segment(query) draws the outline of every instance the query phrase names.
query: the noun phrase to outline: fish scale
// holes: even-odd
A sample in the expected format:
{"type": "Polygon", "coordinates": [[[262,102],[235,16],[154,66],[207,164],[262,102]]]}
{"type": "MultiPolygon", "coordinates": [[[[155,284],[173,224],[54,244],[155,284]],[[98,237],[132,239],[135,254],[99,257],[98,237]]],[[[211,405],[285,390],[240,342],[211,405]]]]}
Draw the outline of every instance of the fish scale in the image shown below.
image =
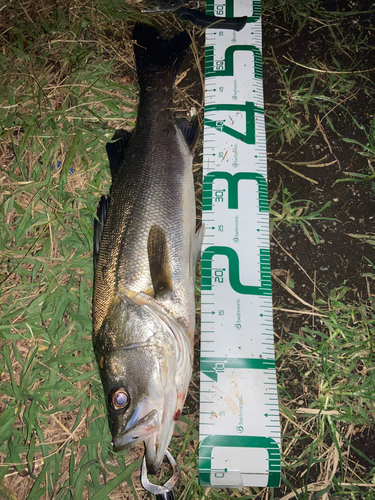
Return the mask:
{"type": "MultiPolygon", "coordinates": [[[[123,163],[125,167],[116,174],[112,188],[111,199],[116,199],[116,204],[111,203],[102,238],[101,249],[98,260],[95,294],[95,300],[105,303],[102,308],[102,319],[110,303],[106,296],[108,289],[112,289],[112,297],[116,296],[118,284],[136,292],[150,290],[152,286],[147,255],[147,240],[151,224],[157,223],[164,228],[170,242],[171,258],[175,261],[181,261],[180,253],[185,253],[182,244],[188,238],[187,228],[181,225],[182,207],[179,202],[188,196],[184,193],[192,183],[191,171],[185,171],[183,158],[179,151],[172,111],[165,112],[171,97],[171,91],[170,96],[153,106],[146,122],[140,120],[129,142],[129,149],[125,149],[123,163]],[[115,265],[113,272],[103,285],[99,280],[102,261],[105,266],[114,261],[115,265]],[[144,130],[151,131],[146,137],[144,130]],[[142,203],[137,203],[136,199],[141,199],[142,203]],[[160,137],[164,138],[160,146],[160,137]]],[[[146,103],[139,111],[141,118],[143,109],[150,109],[147,105],[152,96],[148,96],[146,103]]],[[[177,279],[181,271],[177,264],[173,269],[177,279]]]]}
{"type": "Polygon", "coordinates": [[[231,487],[254,486],[278,486],[280,482],[280,428],[273,337],[269,237],[269,221],[267,187],[267,173],[262,74],[261,4],[256,0],[207,0],[206,14],[224,17],[247,16],[246,26],[240,31],[220,30],[220,25],[206,30],[205,91],[205,105],[203,166],[202,218],[207,229],[202,247],[201,274],[201,359],[199,481],[202,486],[231,487]]]}

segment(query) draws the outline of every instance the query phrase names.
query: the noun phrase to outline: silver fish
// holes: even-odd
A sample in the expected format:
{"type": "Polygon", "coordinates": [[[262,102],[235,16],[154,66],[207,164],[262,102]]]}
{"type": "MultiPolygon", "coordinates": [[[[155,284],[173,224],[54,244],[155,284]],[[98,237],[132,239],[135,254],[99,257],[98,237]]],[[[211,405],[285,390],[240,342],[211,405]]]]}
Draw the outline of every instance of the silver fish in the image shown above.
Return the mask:
{"type": "Polygon", "coordinates": [[[170,40],[163,40],[155,28],[138,23],[133,31],[135,57],[140,88],[140,99],[136,127],[131,134],[122,130],[117,131],[107,149],[112,176],[110,199],[102,197],[98,210],[98,219],[95,223],[94,249],[95,275],[93,305],[93,343],[108,406],[110,426],[115,452],[144,441],[147,470],[154,474],[161,464],[184,404],[192,372],[193,344],[195,325],[194,285],[196,264],[199,256],[203,231],[196,233],[195,197],[192,170],[192,158],[198,134],[198,124],[175,120],[172,110],[172,90],[177,71],[190,43],[189,35],[185,31],[170,40]]]}

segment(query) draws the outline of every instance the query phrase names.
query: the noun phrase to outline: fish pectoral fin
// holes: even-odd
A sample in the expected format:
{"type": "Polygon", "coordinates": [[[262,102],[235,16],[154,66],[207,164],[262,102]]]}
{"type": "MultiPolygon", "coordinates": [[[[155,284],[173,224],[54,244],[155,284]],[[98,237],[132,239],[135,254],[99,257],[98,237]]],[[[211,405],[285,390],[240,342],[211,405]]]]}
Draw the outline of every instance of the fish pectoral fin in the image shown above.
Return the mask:
{"type": "Polygon", "coordinates": [[[193,154],[196,146],[199,135],[200,129],[198,119],[194,118],[191,122],[185,119],[177,119],[177,124],[192,154],[193,154]]]}
{"type": "Polygon", "coordinates": [[[165,231],[159,226],[153,225],[150,229],[147,246],[150,271],[155,297],[156,297],[162,293],[173,291],[172,273],[167,238],[165,231]]]}
{"type": "Polygon", "coordinates": [[[132,133],[122,129],[116,131],[110,142],[106,143],[106,149],[109,161],[112,177],[116,174],[122,162],[127,144],[132,133]]]}
{"type": "Polygon", "coordinates": [[[96,270],[97,262],[103,231],[110,204],[110,197],[102,196],[99,203],[97,210],[97,218],[94,219],[94,240],[93,251],[94,267],[94,271],[96,270]]]}

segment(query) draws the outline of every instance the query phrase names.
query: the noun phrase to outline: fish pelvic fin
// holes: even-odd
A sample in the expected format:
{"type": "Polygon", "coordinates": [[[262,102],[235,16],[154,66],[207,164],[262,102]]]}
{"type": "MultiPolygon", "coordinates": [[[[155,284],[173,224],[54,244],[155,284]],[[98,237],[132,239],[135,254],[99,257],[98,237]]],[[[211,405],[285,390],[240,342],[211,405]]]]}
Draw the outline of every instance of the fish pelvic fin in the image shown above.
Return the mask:
{"type": "Polygon", "coordinates": [[[190,37],[186,31],[182,32],[169,40],[163,40],[156,28],[138,22],[133,29],[133,39],[135,42],[134,50],[139,83],[141,90],[151,86],[156,79],[160,79],[162,73],[167,75],[167,83],[172,85],[175,79],[181,63],[190,45],[190,37]]]}
{"type": "Polygon", "coordinates": [[[165,231],[159,226],[155,224],[151,226],[148,237],[147,247],[150,273],[155,296],[156,297],[162,293],[173,291],[172,273],[167,238],[165,231]]]}

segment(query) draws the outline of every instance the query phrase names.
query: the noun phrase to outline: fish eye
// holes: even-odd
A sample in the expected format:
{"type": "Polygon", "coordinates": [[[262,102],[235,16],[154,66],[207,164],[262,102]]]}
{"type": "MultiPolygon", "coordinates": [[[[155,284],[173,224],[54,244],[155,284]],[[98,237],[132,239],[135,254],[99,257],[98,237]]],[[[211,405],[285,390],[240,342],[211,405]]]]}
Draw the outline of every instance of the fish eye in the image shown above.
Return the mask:
{"type": "Polygon", "coordinates": [[[123,409],[127,406],[129,401],[129,397],[127,393],[124,389],[120,387],[121,388],[116,388],[111,391],[110,396],[110,403],[113,409],[118,410],[123,409]]]}

